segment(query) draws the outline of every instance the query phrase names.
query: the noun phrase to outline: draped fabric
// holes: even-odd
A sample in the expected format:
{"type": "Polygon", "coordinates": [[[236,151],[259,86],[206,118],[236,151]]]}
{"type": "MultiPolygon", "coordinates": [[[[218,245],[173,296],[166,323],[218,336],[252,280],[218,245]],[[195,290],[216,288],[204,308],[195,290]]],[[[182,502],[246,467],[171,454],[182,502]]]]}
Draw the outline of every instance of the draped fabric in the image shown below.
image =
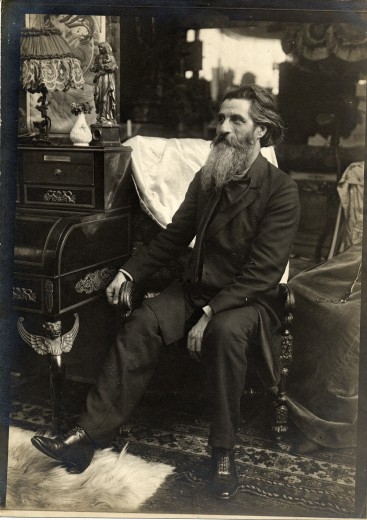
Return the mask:
{"type": "Polygon", "coordinates": [[[354,62],[367,60],[367,37],[366,28],[354,24],[342,23],[338,23],[331,25],[311,23],[299,25],[292,24],[288,30],[282,41],[283,50],[288,54],[295,53],[311,61],[323,60],[333,55],[341,60],[354,62]]]}
{"type": "Polygon", "coordinates": [[[298,275],[288,283],[295,292],[296,309],[293,333],[294,337],[294,359],[290,369],[288,390],[289,404],[292,419],[308,438],[321,445],[335,448],[355,445],[357,415],[361,287],[360,276],[356,283],[350,297],[344,304],[341,301],[357,276],[361,261],[361,242],[321,265],[298,275]]]}
{"type": "Polygon", "coordinates": [[[364,162],[351,164],[344,172],[338,184],[338,191],[346,220],[342,237],[343,251],[333,258],[294,277],[289,283],[295,293],[296,309],[293,332],[294,340],[294,359],[290,369],[288,392],[290,412],[294,422],[308,438],[321,445],[334,448],[352,446],[356,443],[360,330],[362,242],[363,206],[363,180],[364,162]]]}
{"type": "Polygon", "coordinates": [[[367,70],[367,37],[366,26],[347,23],[324,24],[308,23],[306,24],[289,24],[282,39],[282,47],[285,53],[293,58],[294,63],[311,70],[317,70],[329,74],[338,74],[340,70],[359,72],[362,69],[367,70]]]}
{"type": "Polygon", "coordinates": [[[337,186],[338,191],[345,218],[341,241],[341,249],[344,250],[351,245],[362,241],[363,225],[363,209],[364,187],[364,161],[351,163],[343,174],[337,186]]]}

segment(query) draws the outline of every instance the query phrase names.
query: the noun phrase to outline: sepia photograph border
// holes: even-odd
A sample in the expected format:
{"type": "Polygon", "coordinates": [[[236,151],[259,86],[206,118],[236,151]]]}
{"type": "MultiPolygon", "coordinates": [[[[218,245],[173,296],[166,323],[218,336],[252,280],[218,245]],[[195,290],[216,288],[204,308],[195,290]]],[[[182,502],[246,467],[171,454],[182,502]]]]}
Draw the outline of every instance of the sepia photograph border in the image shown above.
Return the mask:
{"type": "MultiPolygon", "coordinates": [[[[154,11],[171,10],[181,11],[183,15],[188,11],[207,12],[211,11],[229,13],[234,19],[244,17],[254,21],[310,22],[315,21],[319,23],[340,22],[358,23],[362,19],[367,25],[367,5],[366,1],[342,0],[272,0],[208,0],[204,1],[194,0],[134,0],[90,1],[82,0],[73,3],[66,0],[34,1],[20,0],[2,0],[1,69],[1,126],[0,249],[0,400],[1,415],[0,428],[0,501],[4,508],[6,497],[7,453],[8,442],[9,412],[10,362],[12,351],[12,339],[16,329],[11,305],[12,299],[12,281],[16,187],[15,173],[17,160],[19,69],[19,40],[25,14],[38,13],[62,13],[104,15],[121,15],[121,10],[144,8],[154,11]]],[[[367,457],[367,302],[362,297],[360,351],[358,432],[357,445],[355,518],[366,518],[367,457]]],[[[0,516],[41,516],[54,517],[157,518],[158,515],[89,514],[85,515],[61,512],[41,512],[7,511],[6,507],[0,511],[0,516]]],[[[362,263],[362,294],[367,294],[367,283],[366,262],[362,263]]],[[[265,517],[234,516],[229,518],[280,518],[270,514],[265,517]]],[[[176,515],[183,518],[205,518],[198,515],[176,515]]],[[[363,240],[363,259],[365,254],[367,240],[366,233],[363,240]]],[[[365,208],[364,213],[365,230],[367,225],[365,208]]],[[[175,515],[161,515],[172,519],[175,515]]]]}

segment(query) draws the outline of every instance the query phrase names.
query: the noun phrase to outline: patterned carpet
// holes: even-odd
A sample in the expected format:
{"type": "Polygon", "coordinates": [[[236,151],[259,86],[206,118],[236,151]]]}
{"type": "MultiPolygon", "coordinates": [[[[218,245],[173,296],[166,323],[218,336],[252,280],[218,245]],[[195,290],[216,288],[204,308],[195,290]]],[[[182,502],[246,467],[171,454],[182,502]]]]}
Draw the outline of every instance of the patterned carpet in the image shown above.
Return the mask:
{"type": "MultiPolygon", "coordinates": [[[[301,457],[289,452],[289,446],[285,445],[283,450],[262,439],[240,434],[239,443],[236,449],[236,460],[241,484],[240,491],[245,494],[250,493],[291,503],[302,505],[307,508],[316,508],[332,512],[339,516],[350,515],[353,509],[354,495],[354,467],[346,464],[347,460],[332,461],[325,458],[317,458],[301,457]]],[[[143,423],[135,425],[116,442],[122,447],[124,442],[129,439],[129,446],[134,445],[134,452],[149,458],[159,457],[160,460],[168,464],[176,465],[178,475],[189,480],[195,485],[207,486],[206,461],[208,454],[206,447],[207,429],[176,424],[167,429],[151,427],[143,423]]]]}
{"type": "MultiPolygon", "coordinates": [[[[252,404],[244,403],[245,413],[238,438],[236,457],[240,479],[240,491],[225,511],[229,514],[249,514],[250,496],[260,513],[269,514],[269,506],[272,513],[287,516],[301,516],[352,517],[354,502],[354,450],[323,450],[307,457],[297,455],[292,448],[297,432],[291,427],[282,445],[274,443],[269,436],[269,403],[265,397],[254,399],[252,404]]],[[[213,501],[207,481],[208,456],[207,441],[208,423],[202,397],[195,399],[193,393],[187,396],[187,388],[182,391],[173,391],[166,397],[154,390],[149,391],[129,423],[122,430],[113,446],[119,451],[128,442],[128,452],[150,461],[158,461],[177,467],[174,475],[168,478],[164,486],[153,499],[144,504],[143,513],[200,514],[205,506],[213,501]],[[201,506],[188,502],[186,497],[191,493],[192,497],[199,496],[201,506]]],[[[42,381],[32,381],[14,386],[11,413],[12,424],[39,431],[51,423],[51,412],[48,400],[47,378],[42,381]]],[[[67,381],[64,401],[66,410],[64,428],[74,423],[89,386],[67,381]]],[[[223,514],[221,502],[216,509],[207,513],[223,514]]]]}

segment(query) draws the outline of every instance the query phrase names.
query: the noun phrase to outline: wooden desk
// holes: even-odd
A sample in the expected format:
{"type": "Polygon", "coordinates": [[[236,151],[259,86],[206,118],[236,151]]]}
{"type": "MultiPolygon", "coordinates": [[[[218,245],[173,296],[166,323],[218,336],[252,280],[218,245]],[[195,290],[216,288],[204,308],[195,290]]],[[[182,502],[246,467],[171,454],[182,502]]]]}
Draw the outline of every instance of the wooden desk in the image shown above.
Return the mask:
{"type": "MultiPolygon", "coordinates": [[[[129,167],[131,152],[129,147],[23,146],[18,148],[18,179],[14,263],[13,305],[21,320],[18,327],[23,338],[37,350],[49,355],[51,398],[53,409],[53,427],[58,430],[62,386],[65,376],[65,371],[62,354],[49,345],[58,345],[71,326],[73,337],[77,332],[78,318],[70,317],[80,308],[93,305],[104,295],[105,289],[115,275],[117,270],[131,253],[131,213],[130,208],[133,186],[129,167]],[[69,322],[67,331],[60,329],[65,318],[69,322]],[[69,324],[77,320],[74,328],[69,324]]],[[[80,320],[80,331],[91,328],[93,324],[86,317],[89,313],[83,313],[84,321],[80,320]]],[[[90,345],[91,349],[99,347],[90,345]]]]}

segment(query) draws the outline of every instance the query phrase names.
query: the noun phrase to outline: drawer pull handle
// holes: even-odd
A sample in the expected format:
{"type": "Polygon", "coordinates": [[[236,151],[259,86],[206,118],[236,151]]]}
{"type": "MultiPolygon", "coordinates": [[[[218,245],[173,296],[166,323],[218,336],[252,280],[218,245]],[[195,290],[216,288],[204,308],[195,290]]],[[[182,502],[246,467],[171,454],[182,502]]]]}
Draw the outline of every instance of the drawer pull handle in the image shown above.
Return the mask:
{"type": "Polygon", "coordinates": [[[75,204],[76,202],[76,195],[71,192],[73,191],[65,190],[53,190],[49,189],[43,196],[43,200],[46,202],[55,203],[64,203],[75,204]]]}
{"type": "Polygon", "coordinates": [[[29,288],[17,287],[13,287],[13,299],[17,301],[26,301],[30,302],[31,301],[36,302],[36,295],[33,290],[29,288]]]}
{"type": "Polygon", "coordinates": [[[54,171],[54,175],[58,177],[60,177],[62,174],[62,170],[58,168],[57,167],[54,171]]]}

